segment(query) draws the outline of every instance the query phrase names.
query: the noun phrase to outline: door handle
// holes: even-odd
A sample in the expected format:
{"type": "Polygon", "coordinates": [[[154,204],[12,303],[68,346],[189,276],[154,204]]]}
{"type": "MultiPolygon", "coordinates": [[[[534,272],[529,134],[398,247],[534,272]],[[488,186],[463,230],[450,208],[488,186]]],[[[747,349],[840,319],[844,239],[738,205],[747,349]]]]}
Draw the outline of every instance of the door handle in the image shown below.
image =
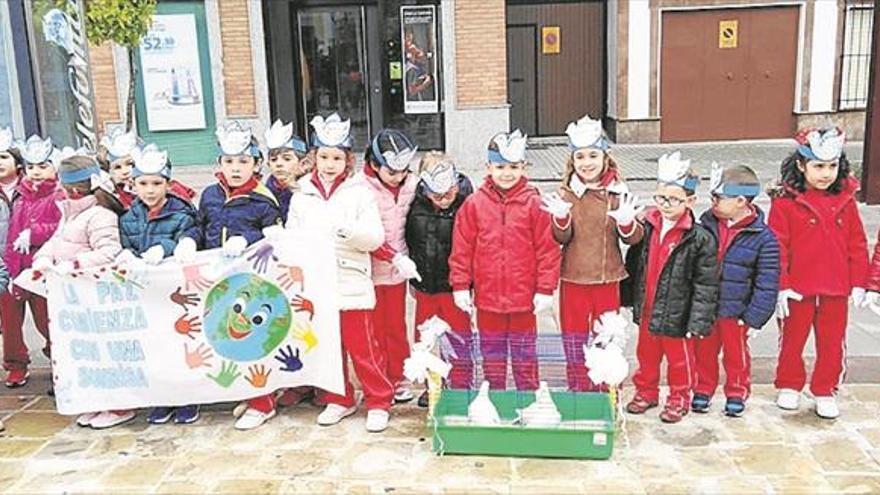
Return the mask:
{"type": "Polygon", "coordinates": [[[734,74],[732,72],[728,72],[726,75],[726,79],[731,80],[735,79],[734,78],[734,74]]]}
{"type": "Polygon", "coordinates": [[[512,77],[511,82],[520,83],[525,82],[524,79],[525,78],[513,78],[512,77]]]}

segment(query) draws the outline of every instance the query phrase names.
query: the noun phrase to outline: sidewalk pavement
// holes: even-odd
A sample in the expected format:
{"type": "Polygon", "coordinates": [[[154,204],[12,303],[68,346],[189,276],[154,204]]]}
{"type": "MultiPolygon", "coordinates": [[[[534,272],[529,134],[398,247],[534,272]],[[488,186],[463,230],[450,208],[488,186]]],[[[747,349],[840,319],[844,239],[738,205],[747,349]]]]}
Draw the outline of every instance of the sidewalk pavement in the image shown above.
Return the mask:
{"type": "Polygon", "coordinates": [[[425,425],[425,410],[410,404],[393,408],[389,430],[381,434],[365,433],[363,410],[337,426],[324,428],[314,425],[318,409],[307,405],[284,411],[264,426],[250,433],[233,430],[230,409],[211,406],[195,425],[147,425],[142,414],[131,423],[101,432],[77,427],[70,418],[55,414],[53,401],[44,397],[0,397],[0,415],[6,423],[6,431],[0,434],[0,493],[331,493],[372,494],[425,493],[443,494],[748,493],[880,493],[880,385],[852,385],[841,393],[842,417],[834,421],[818,419],[805,403],[799,412],[782,412],[772,403],[773,393],[768,386],[758,386],[743,418],[724,418],[717,403],[708,415],[689,415],[678,425],[662,425],[655,409],[642,416],[628,416],[617,438],[610,461],[590,461],[439,455],[431,452],[431,432],[425,425]]]}

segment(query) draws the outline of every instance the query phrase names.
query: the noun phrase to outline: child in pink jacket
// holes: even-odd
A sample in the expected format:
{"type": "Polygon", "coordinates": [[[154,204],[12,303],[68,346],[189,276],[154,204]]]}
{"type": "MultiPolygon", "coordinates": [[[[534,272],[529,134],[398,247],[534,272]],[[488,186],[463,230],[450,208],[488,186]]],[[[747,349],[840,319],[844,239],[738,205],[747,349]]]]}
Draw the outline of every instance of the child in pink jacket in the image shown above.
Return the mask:
{"type": "MultiPolygon", "coordinates": [[[[32,266],[33,253],[46,243],[56,230],[62,214],[55,203],[63,197],[56,181],[56,172],[50,158],[55,150],[50,139],[43,140],[36,136],[31,136],[26,143],[18,143],[16,151],[24,164],[25,176],[15,188],[4,256],[11,280],[32,266]]],[[[23,337],[23,327],[26,306],[30,309],[36,328],[46,341],[43,353],[49,355],[49,335],[47,302],[45,298],[14,286],[11,291],[3,291],[0,295],[0,313],[2,313],[3,365],[7,372],[5,383],[8,388],[24,386],[28,380],[29,353],[23,337]]]]}
{"type": "Polygon", "coordinates": [[[418,178],[410,172],[409,165],[418,149],[404,133],[393,129],[384,129],[375,136],[365,152],[364,177],[378,204],[385,235],[384,244],[372,253],[372,277],[376,294],[376,305],[374,311],[374,323],[379,344],[386,354],[386,375],[395,387],[394,401],[398,403],[412,401],[413,395],[410,385],[403,375],[403,363],[410,353],[405,319],[406,281],[412,278],[420,280],[415,264],[409,257],[405,239],[405,225],[408,212],[414,199],[418,178]]]}
{"type": "MultiPolygon", "coordinates": [[[[92,176],[102,177],[102,172],[96,159],[90,156],[77,155],[62,160],[59,167],[59,176],[66,198],[60,204],[64,221],[52,237],[35,255],[34,268],[42,271],[51,268],[63,275],[77,269],[85,269],[111,263],[122,251],[118,226],[118,215],[124,210],[112,193],[98,187],[93,187],[92,176]]],[[[77,425],[99,429],[108,428],[131,420],[137,414],[133,411],[106,411],[84,414],[77,418],[77,425]]],[[[108,180],[104,183],[112,190],[112,183],[108,180]]]]}

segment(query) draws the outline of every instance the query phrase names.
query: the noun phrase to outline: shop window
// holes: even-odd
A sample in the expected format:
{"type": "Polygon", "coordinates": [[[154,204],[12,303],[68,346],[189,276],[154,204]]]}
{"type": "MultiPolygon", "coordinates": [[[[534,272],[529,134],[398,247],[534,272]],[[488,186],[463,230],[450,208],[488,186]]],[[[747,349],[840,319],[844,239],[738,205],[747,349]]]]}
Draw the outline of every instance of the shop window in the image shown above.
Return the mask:
{"type": "Polygon", "coordinates": [[[839,99],[839,109],[843,110],[856,109],[862,109],[866,108],[869,81],[873,16],[873,9],[870,4],[859,4],[848,5],[846,12],[844,42],[842,57],[840,94],[839,99]]]}

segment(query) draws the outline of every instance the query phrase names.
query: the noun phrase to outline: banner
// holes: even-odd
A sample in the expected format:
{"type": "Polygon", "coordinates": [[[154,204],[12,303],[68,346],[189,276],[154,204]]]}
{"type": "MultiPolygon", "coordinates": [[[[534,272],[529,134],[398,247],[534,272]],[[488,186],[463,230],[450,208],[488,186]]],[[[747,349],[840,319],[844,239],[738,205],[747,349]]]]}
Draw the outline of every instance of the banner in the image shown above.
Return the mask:
{"type": "Polygon", "coordinates": [[[239,258],[225,258],[218,249],[198,253],[196,262],[183,266],[171,258],[156,266],[147,266],[140,260],[60,276],[52,272],[46,276],[56,402],[60,414],[76,414],[93,411],[236,401],[272,392],[280,388],[309,385],[344,394],[336,281],[336,265],[333,243],[325,236],[289,232],[277,242],[265,240],[253,245],[239,258]]]}
{"type": "Polygon", "coordinates": [[[144,91],[148,130],[152,132],[161,131],[203,129],[206,125],[201,76],[201,67],[195,17],[193,14],[176,14],[172,15],[154,15],[150,31],[143,39],[140,48],[140,70],[144,91]]]}
{"type": "Polygon", "coordinates": [[[439,112],[439,100],[437,84],[436,33],[436,27],[435,6],[401,6],[401,19],[402,53],[404,69],[404,110],[406,114],[416,114],[435,113],[439,112]]]}

